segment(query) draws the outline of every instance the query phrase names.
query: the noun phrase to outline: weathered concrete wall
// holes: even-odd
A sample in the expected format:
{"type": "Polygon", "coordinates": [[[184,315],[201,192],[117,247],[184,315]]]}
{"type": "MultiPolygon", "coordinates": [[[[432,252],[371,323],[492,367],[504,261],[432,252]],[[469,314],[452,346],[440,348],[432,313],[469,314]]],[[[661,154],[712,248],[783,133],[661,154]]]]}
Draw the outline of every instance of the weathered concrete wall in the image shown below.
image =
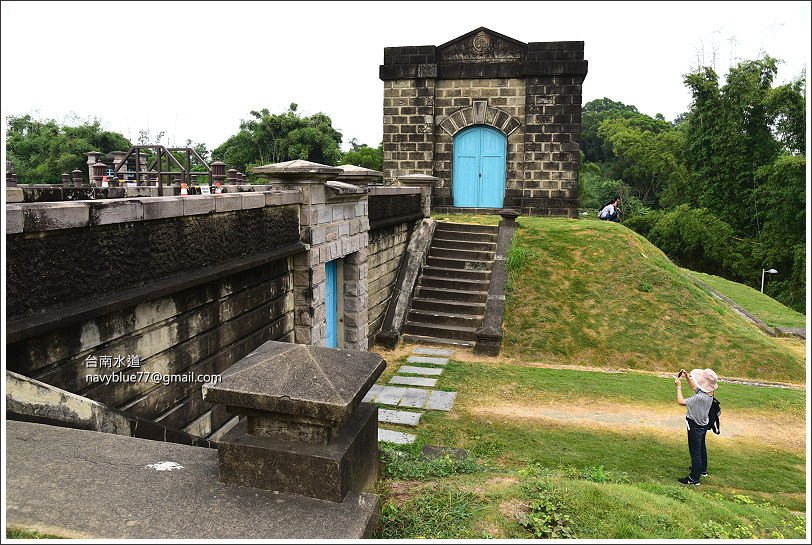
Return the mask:
{"type": "Polygon", "coordinates": [[[7,236],[9,293],[7,369],[141,417],[200,436],[210,435],[230,420],[224,409],[203,402],[200,383],[209,375],[218,374],[268,340],[293,341],[293,289],[291,259],[303,247],[299,240],[299,193],[277,193],[266,207],[266,194],[255,194],[256,208],[243,208],[242,195],[135,200],[143,208],[141,217],[106,225],[97,221],[110,202],[22,204],[23,232],[7,236]],[[161,204],[167,214],[177,200],[186,211],[210,208],[208,213],[145,220],[143,212],[155,213],[154,203],[161,204]],[[291,203],[283,205],[282,195],[291,203]]]}

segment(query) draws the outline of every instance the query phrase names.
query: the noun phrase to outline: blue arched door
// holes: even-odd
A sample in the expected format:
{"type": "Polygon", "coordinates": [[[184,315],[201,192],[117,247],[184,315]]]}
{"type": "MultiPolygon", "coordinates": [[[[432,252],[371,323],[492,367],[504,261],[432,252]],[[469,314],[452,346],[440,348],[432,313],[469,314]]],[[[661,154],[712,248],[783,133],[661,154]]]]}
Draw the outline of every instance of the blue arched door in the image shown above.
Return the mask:
{"type": "Polygon", "coordinates": [[[455,135],[453,145],[454,152],[452,182],[454,206],[473,208],[503,208],[506,167],[506,136],[499,131],[487,126],[478,125],[464,129],[455,135]]]}

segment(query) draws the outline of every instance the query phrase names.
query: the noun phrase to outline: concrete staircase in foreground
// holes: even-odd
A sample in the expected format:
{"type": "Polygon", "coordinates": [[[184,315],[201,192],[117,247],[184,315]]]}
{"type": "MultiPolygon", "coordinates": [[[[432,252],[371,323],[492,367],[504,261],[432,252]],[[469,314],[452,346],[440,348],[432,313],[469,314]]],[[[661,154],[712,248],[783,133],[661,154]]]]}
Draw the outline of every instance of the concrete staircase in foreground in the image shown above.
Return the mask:
{"type": "Polygon", "coordinates": [[[404,329],[403,339],[407,342],[455,345],[473,348],[476,338],[476,331],[482,324],[491,277],[499,227],[480,225],[438,222],[426,262],[421,272],[404,329]]]}

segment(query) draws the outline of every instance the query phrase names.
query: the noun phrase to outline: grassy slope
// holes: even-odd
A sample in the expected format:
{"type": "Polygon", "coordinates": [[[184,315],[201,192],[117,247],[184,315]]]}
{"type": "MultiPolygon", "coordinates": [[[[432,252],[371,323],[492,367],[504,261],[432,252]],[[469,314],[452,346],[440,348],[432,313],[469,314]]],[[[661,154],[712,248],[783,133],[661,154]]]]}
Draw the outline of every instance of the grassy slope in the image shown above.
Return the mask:
{"type": "MultiPolygon", "coordinates": [[[[787,509],[805,509],[805,460],[803,451],[733,437],[708,439],[712,475],[698,488],[685,488],[675,482],[690,464],[683,432],[649,433],[645,429],[623,430],[594,429],[574,423],[532,420],[510,415],[490,415],[477,412],[484,406],[499,406],[541,395],[561,401],[560,408],[575,396],[582,403],[613,401],[620,404],[635,403],[656,408],[674,407],[672,380],[636,373],[610,374],[576,370],[522,367],[510,364],[451,361],[437,386],[459,392],[453,413],[426,412],[417,431],[418,443],[465,448],[481,464],[478,472],[460,475],[448,467],[409,467],[408,478],[392,474],[402,469],[391,459],[381,486],[385,505],[381,537],[533,537],[517,521],[530,503],[527,484],[541,475],[562,493],[563,509],[570,517],[577,537],[606,538],[679,538],[769,536],[799,537],[803,531],[787,509]],[[630,391],[639,393],[629,400],[630,391]]],[[[773,415],[788,413],[803,419],[805,391],[724,384],[724,405],[729,414],[747,410],[773,415]]],[[[456,472],[470,473],[470,464],[461,464],[456,472]]]]}
{"type": "Polygon", "coordinates": [[[804,382],[805,364],[802,350],[788,348],[786,342],[765,336],[726,306],[700,289],[658,249],[642,237],[621,225],[609,222],[529,217],[520,219],[514,243],[528,254],[528,264],[514,275],[505,318],[504,355],[527,361],[584,364],[604,367],[670,371],[682,368],[711,367],[722,376],[804,382]]]}
{"type": "Polygon", "coordinates": [[[805,316],[798,312],[783,305],[772,298],[751,287],[716,276],[683,269],[686,273],[695,275],[699,279],[703,281],[722,294],[734,301],[739,305],[772,327],[805,328],[805,316]]]}

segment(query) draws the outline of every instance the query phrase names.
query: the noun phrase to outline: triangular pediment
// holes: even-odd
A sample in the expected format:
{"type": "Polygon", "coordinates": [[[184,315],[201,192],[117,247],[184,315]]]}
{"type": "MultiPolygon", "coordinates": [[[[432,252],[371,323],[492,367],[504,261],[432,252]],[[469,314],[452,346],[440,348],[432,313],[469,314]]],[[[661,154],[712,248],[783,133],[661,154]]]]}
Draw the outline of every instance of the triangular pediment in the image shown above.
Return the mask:
{"type": "Polygon", "coordinates": [[[514,62],[523,60],[527,48],[527,44],[496,32],[484,27],[481,27],[452,40],[438,47],[438,62],[514,62]]]}

